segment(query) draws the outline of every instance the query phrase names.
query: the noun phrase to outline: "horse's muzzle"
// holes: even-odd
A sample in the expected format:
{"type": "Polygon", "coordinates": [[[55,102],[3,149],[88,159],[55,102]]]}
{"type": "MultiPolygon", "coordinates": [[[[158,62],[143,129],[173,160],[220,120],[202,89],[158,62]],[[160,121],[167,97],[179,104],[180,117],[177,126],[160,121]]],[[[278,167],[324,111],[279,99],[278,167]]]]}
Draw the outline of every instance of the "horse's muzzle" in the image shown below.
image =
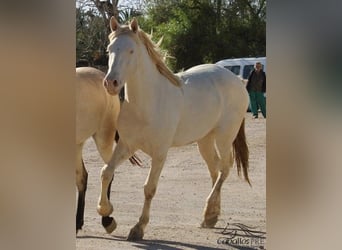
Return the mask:
{"type": "Polygon", "coordinates": [[[114,80],[104,79],[104,86],[109,94],[113,95],[117,95],[120,92],[119,83],[116,79],[114,80]]]}

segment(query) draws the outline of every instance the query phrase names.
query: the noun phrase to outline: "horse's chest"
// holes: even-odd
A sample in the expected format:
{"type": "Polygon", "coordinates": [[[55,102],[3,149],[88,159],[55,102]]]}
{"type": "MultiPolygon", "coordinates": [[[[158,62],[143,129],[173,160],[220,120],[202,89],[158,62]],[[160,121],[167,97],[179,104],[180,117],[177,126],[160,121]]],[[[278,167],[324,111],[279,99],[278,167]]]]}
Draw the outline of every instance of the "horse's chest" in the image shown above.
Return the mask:
{"type": "Polygon", "coordinates": [[[118,129],[120,136],[126,143],[134,145],[139,145],[143,139],[144,134],[144,130],[146,130],[146,123],[142,118],[138,111],[132,107],[133,106],[126,103],[122,106],[122,108],[119,115],[118,122],[118,129]]]}
{"type": "Polygon", "coordinates": [[[154,152],[159,150],[162,147],[166,147],[171,146],[173,136],[176,128],[175,125],[177,123],[173,113],[158,113],[158,110],[153,113],[144,112],[132,104],[128,103],[124,104],[120,112],[118,120],[118,128],[120,136],[126,144],[127,144],[132,148],[141,150],[150,155],[154,152]]]}

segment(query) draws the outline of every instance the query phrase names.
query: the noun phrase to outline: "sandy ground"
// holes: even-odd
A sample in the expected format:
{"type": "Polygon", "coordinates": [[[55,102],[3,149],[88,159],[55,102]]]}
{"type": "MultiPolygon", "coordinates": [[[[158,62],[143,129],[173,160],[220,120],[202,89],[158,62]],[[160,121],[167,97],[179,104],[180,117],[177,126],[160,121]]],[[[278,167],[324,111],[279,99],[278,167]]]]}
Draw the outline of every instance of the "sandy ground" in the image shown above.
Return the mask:
{"type": "Polygon", "coordinates": [[[86,201],[84,229],[78,233],[76,240],[76,249],[217,249],[266,249],[266,119],[260,118],[255,120],[251,120],[251,113],[246,113],[246,132],[250,153],[250,167],[249,174],[252,184],[252,188],[241,178],[237,174],[235,165],[222,188],[221,207],[220,219],[215,228],[209,229],[200,228],[205,201],[211,189],[211,180],[206,166],[198,151],[196,144],[170,149],[159,183],[157,192],[152,202],[150,222],[146,229],[143,241],[135,242],[125,241],[130,229],[134,226],[140,215],[144,201],[143,185],[147,176],[151,162],[149,157],[138,150],[138,154],[145,164],[142,168],[133,166],[127,161],[117,169],[112,187],[111,200],[114,206],[113,214],[118,224],[117,229],[110,235],[106,233],[101,224],[101,218],[96,211],[96,205],[100,191],[100,170],[103,164],[92,139],[87,140],[83,153],[86,166],[89,174],[86,201]],[[237,230],[237,235],[230,240],[221,240],[232,237],[234,223],[240,223],[253,228],[254,237],[242,230],[237,230]],[[228,228],[224,229],[228,224],[228,228]]]}

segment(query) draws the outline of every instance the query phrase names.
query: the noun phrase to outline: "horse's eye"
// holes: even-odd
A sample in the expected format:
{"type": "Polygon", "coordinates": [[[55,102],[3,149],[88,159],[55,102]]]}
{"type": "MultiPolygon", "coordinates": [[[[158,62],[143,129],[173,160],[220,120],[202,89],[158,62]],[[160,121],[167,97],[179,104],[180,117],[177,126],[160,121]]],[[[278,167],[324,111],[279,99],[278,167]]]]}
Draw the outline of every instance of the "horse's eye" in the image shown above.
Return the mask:
{"type": "Polygon", "coordinates": [[[133,54],[134,52],[134,50],[130,50],[130,54],[133,54]]]}

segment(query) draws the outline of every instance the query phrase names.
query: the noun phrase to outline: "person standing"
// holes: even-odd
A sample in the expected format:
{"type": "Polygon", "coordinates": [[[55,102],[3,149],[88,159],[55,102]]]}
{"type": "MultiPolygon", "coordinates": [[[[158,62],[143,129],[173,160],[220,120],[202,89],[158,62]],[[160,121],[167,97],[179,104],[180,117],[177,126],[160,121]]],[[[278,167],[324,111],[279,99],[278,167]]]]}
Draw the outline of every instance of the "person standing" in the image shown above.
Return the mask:
{"type": "Polygon", "coordinates": [[[258,118],[258,108],[260,107],[263,117],[266,118],[266,102],[265,98],[266,86],[266,75],[262,68],[262,64],[260,62],[256,62],[254,68],[249,75],[246,87],[249,94],[250,100],[250,106],[253,116],[254,119],[258,118]]]}

